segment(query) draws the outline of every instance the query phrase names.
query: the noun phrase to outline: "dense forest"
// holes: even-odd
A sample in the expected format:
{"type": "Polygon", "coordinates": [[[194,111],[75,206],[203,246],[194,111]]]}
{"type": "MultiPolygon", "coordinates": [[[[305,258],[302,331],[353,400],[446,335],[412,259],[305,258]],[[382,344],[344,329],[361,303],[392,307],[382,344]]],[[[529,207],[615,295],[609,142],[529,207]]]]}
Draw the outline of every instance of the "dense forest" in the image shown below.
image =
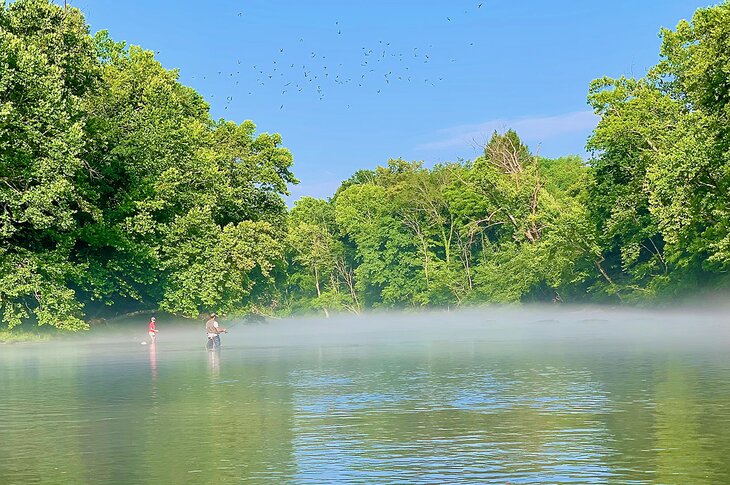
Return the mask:
{"type": "Polygon", "coordinates": [[[87,328],[89,320],[132,311],[157,310],[191,317],[213,310],[230,314],[362,311],[380,307],[449,307],[487,302],[640,302],[674,298],[729,285],[730,251],[730,2],[695,12],[691,22],[681,21],[674,30],[663,30],[658,63],[642,78],[596,79],[588,88],[588,102],[601,119],[586,144],[592,157],[545,158],[522,142],[516,132],[493,133],[479,158],[427,167],[419,162],[395,159],[374,170],[359,170],[327,200],[303,197],[288,211],[283,196],[296,180],[291,170],[294,158],[278,134],[257,134],[255,124],[212,119],[206,100],[179,82],[177,71],[164,69],[149,50],[113,41],[104,30],[92,36],[80,10],[53,5],[47,0],[20,0],[0,6],[0,325],[11,329],[24,321],[71,330],[87,328]]]}

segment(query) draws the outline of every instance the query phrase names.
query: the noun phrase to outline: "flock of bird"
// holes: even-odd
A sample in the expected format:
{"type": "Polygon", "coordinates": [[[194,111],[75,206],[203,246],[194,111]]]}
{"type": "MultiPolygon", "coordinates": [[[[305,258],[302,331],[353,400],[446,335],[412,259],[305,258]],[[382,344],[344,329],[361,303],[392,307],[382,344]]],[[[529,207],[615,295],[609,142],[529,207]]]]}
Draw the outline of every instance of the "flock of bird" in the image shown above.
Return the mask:
{"type": "MultiPolygon", "coordinates": [[[[269,63],[247,65],[239,58],[234,69],[228,72],[218,71],[216,76],[229,78],[238,94],[252,96],[258,87],[275,88],[283,101],[287,95],[308,91],[315,94],[320,101],[326,98],[328,90],[337,85],[367,89],[377,95],[389,86],[398,83],[421,83],[432,86],[444,80],[443,74],[435,74],[430,77],[423,77],[419,64],[428,64],[435,60],[433,45],[414,47],[406,50],[397,48],[394,42],[379,40],[371,45],[361,46],[357,55],[350,55],[345,62],[332,62],[326,54],[306,48],[305,38],[300,37],[295,48],[278,47],[269,63]],[[289,50],[295,51],[293,56],[289,54],[289,50]],[[244,86],[238,87],[243,79],[244,86]]],[[[337,36],[346,35],[339,20],[335,20],[333,34],[337,36]]],[[[479,11],[484,3],[477,3],[469,10],[464,11],[465,15],[479,11]]],[[[223,105],[226,111],[234,100],[234,96],[227,96],[223,105]]],[[[439,59],[439,62],[457,63],[457,58],[439,59]]],[[[455,22],[456,17],[444,16],[445,23],[455,22]]],[[[239,12],[238,17],[246,17],[246,12],[239,12]]],[[[210,75],[203,75],[202,80],[208,80],[210,75]]],[[[285,103],[281,102],[279,109],[284,109],[285,103]]],[[[466,47],[474,47],[473,41],[466,47]]]]}

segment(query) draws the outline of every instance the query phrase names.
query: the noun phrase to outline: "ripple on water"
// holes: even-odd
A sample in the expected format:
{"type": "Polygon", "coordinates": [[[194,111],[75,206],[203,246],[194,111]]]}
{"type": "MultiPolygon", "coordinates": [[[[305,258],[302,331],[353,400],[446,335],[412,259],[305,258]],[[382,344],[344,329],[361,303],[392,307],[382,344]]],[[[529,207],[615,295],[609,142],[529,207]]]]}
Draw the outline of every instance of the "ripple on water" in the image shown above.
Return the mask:
{"type": "Polygon", "coordinates": [[[160,345],[155,373],[151,373],[147,349],[139,361],[118,364],[120,359],[105,359],[101,354],[64,366],[38,355],[37,373],[29,377],[26,369],[2,369],[0,403],[0,483],[158,483],[334,483],[722,483],[730,473],[726,455],[730,425],[730,366],[725,358],[655,354],[612,357],[547,355],[524,352],[497,356],[469,345],[459,351],[380,352],[375,359],[366,353],[326,352],[316,359],[305,357],[260,356],[249,360],[232,349],[223,354],[214,370],[198,352],[169,362],[160,345]]]}

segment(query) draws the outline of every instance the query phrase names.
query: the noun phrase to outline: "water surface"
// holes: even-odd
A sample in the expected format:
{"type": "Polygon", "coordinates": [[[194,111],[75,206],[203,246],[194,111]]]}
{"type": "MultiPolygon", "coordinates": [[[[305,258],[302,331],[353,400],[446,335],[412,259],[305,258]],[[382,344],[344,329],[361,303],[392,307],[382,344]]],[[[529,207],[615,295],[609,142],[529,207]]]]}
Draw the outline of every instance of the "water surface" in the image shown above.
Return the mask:
{"type": "Polygon", "coordinates": [[[730,362],[726,321],[722,318],[574,312],[545,319],[539,313],[519,312],[499,314],[380,316],[345,322],[281,322],[259,327],[237,326],[224,336],[221,352],[206,352],[201,330],[178,330],[162,324],[157,344],[141,346],[147,327],[55,344],[0,346],[0,483],[269,483],[547,483],[721,483],[730,475],[730,362]]]}

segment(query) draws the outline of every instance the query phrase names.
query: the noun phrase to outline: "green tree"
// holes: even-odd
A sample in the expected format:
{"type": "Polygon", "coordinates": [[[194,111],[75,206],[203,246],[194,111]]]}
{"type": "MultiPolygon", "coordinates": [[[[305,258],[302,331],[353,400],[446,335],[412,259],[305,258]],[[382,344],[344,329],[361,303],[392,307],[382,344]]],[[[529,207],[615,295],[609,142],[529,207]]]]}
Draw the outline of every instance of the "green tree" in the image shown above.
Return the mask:
{"type": "Polygon", "coordinates": [[[602,119],[588,143],[595,153],[592,162],[595,182],[591,190],[592,215],[603,238],[602,244],[607,255],[608,271],[621,287],[639,297],[660,293],[672,294],[725,280],[730,261],[730,219],[728,199],[730,132],[728,128],[728,66],[730,62],[727,39],[730,35],[730,3],[696,11],[691,23],[682,20],[675,31],[662,30],[661,61],[642,79],[602,79],[592,82],[589,100],[602,119]]]}
{"type": "Polygon", "coordinates": [[[360,306],[354,283],[354,272],[346,252],[345,244],[340,240],[336,223],[334,208],[331,203],[309,197],[305,197],[296,202],[290,214],[289,220],[288,251],[290,255],[290,282],[294,284],[301,295],[308,295],[313,288],[315,292],[308,299],[308,304],[312,307],[320,309],[329,317],[329,310],[339,310],[344,309],[356,313],[360,312],[360,306]]]}
{"type": "Polygon", "coordinates": [[[87,292],[107,305],[116,303],[131,308],[139,307],[156,308],[191,316],[211,307],[229,311],[253,303],[245,299],[272,284],[271,269],[282,260],[286,209],[281,196],[287,192],[287,184],[297,182],[289,170],[293,157],[281,144],[280,135],[255,134],[255,125],[249,121],[239,124],[210,120],[207,103],[195,92],[179,83],[177,72],[164,69],[149,51],[114,43],[103,32],[96,37],[103,64],[104,87],[88,99],[89,125],[94,142],[88,154],[98,175],[91,182],[91,192],[98,196],[104,217],[94,225],[87,225],[78,246],[78,260],[87,266],[94,278],[85,280],[87,292]]]}
{"type": "MultiPolygon", "coordinates": [[[[510,130],[503,134],[494,133],[484,150],[484,155],[475,160],[462,182],[476,195],[482,198],[478,211],[469,216],[473,230],[482,232],[479,264],[475,268],[474,279],[480,299],[495,301],[518,301],[527,299],[562,300],[561,289],[567,282],[574,283],[582,277],[577,271],[578,262],[587,255],[591,237],[585,230],[587,226],[581,222],[586,217],[574,200],[556,187],[572,185],[553,177],[543,175],[538,157],[531,154],[515,132],[510,130]],[[561,231],[572,228],[566,235],[561,231]]],[[[581,169],[574,167],[574,173],[581,174],[581,169]]]]}
{"type": "Polygon", "coordinates": [[[63,9],[43,0],[21,0],[8,5],[0,3],[0,206],[0,305],[3,323],[11,328],[31,316],[41,325],[47,324],[68,329],[85,328],[76,294],[67,284],[68,277],[81,273],[69,260],[79,219],[97,217],[98,213],[85,197],[77,182],[78,177],[90,170],[82,156],[85,143],[82,99],[94,86],[100,74],[94,46],[80,12],[75,9],[63,9]]]}
{"type": "Polygon", "coordinates": [[[422,303],[425,286],[422,262],[418,254],[418,247],[398,216],[399,209],[387,188],[382,185],[389,179],[394,179],[415,168],[399,162],[392,162],[388,169],[381,169],[376,178],[377,183],[354,184],[338,194],[335,202],[336,220],[342,234],[353,242],[356,248],[355,261],[358,266],[354,269],[356,285],[359,293],[363,295],[363,303],[368,306],[401,306],[422,303]]]}
{"type": "Polygon", "coordinates": [[[104,31],[92,38],[78,9],[57,7],[47,0],[20,0],[0,9],[0,287],[0,306],[3,324],[12,327],[27,319],[67,329],[85,328],[84,314],[103,315],[139,309],[161,309],[190,316],[212,308],[229,311],[272,302],[273,269],[283,263],[286,213],[283,198],[289,183],[297,183],[290,170],[292,156],[276,134],[258,134],[250,120],[240,124],[211,120],[208,105],[197,92],[179,83],[177,72],[164,69],[149,50],[112,41],[104,31]]]}

